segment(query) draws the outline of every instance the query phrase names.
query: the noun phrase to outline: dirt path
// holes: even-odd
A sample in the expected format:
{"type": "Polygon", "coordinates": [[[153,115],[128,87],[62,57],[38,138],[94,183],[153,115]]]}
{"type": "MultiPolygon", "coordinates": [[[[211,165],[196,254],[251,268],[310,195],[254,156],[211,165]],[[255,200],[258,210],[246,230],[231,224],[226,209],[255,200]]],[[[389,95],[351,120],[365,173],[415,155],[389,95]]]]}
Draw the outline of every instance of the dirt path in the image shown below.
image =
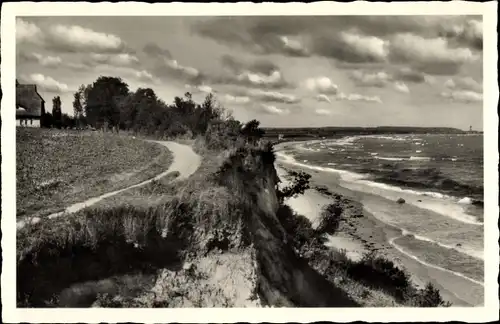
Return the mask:
{"type": "MultiPolygon", "coordinates": [[[[68,207],[63,211],[49,215],[48,218],[54,218],[73,213],[90,206],[104,199],[115,195],[127,190],[145,185],[146,184],[159,179],[172,172],[178,171],[181,174],[175,179],[183,179],[187,178],[195,172],[199,166],[201,161],[200,156],[193,151],[189,146],[169,141],[151,141],[165,146],[173,153],[173,161],[167,170],[150,179],[134,185],[121,189],[103,194],[99,196],[91,198],[79,203],[74,204],[68,207]]],[[[17,222],[17,229],[23,228],[28,223],[38,223],[41,219],[37,217],[23,219],[17,222]]]]}

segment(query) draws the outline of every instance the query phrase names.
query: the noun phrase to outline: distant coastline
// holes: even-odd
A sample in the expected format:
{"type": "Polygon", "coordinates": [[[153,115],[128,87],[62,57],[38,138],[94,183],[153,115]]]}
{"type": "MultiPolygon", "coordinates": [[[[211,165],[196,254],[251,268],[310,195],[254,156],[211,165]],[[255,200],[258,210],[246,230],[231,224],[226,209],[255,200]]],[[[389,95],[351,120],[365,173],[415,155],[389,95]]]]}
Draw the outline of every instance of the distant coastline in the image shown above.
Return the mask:
{"type": "Polygon", "coordinates": [[[300,141],[320,139],[335,139],[347,136],[374,135],[388,135],[411,134],[481,134],[484,132],[480,131],[462,130],[457,128],[443,127],[409,127],[387,126],[381,126],[377,127],[306,127],[296,128],[292,127],[276,128],[263,128],[265,138],[275,138],[279,139],[279,142],[290,141],[300,141]]]}

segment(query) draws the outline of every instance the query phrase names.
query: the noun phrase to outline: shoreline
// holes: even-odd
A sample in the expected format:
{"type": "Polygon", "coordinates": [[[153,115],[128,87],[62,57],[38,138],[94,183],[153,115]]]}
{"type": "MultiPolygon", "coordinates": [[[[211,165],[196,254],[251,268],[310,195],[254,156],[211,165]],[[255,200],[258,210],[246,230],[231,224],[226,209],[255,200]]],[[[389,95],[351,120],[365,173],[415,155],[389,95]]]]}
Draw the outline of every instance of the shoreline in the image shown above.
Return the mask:
{"type": "MultiPolygon", "coordinates": [[[[406,252],[404,248],[397,245],[393,242],[404,235],[401,229],[383,222],[371,213],[363,206],[362,202],[366,196],[375,196],[366,193],[342,187],[339,175],[324,171],[311,169],[283,161],[276,161],[276,167],[278,174],[282,180],[287,171],[304,171],[311,174],[310,184],[311,188],[297,198],[289,199],[286,203],[299,214],[309,218],[314,227],[322,209],[332,198],[328,195],[337,194],[347,198],[357,204],[362,211],[362,217],[349,218],[348,222],[343,222],[338,232],[329,238],[327,245],[339,249],[344,249],[349,257],[354,259],[361,258],[364,253],[373,252],[382,253],[396,264],[405,269],[411,274],[412,280],[417,287],[422,288],[429,282],[435,285],[440,291],[443,299],[452,302],[453,306],[481,306],[484,302],[484,286],[479,283],[474,283],[469,278],[437,266],[429,264],[406,252]]],[[[298,142],[283,142],[274,146],[276,151],[285,150],[298,142]]]]}

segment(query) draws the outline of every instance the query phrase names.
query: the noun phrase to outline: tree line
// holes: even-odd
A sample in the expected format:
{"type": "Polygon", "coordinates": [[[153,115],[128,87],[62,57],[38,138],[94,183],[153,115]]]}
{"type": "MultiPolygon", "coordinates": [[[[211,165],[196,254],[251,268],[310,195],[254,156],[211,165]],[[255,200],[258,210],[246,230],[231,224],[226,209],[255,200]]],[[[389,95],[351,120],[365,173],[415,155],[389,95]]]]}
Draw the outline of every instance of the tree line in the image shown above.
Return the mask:
{"type": "Polygon", "coordinates": [[[175,97],[172,103],[168,104],[159,98],[152,88],[140,88],[135,91],[131,91],[128,85],[119,77],[101,76],[91,84],[80,86],[73,96],[73,117],[61,112],[61,97],[54,97],[52,113],[46,113],[42,121],[42,127],[69,128],[79,128],[90,127],[103,130],[110,130],[118,132],[122,130],[149,136],[164,137],[184,135],[192,137],[203,135],[214,146],[225,146],[243,136],[246,140],[257,141],[263,136],[263,132],[259,127],[260,123],[256,120],[252,120],[244,125],[235,119],[222,107],[218,104],[212,94],[207,95],[203,103],[196,103],[189,92],[185,93],[183,97],[175,97]]]}

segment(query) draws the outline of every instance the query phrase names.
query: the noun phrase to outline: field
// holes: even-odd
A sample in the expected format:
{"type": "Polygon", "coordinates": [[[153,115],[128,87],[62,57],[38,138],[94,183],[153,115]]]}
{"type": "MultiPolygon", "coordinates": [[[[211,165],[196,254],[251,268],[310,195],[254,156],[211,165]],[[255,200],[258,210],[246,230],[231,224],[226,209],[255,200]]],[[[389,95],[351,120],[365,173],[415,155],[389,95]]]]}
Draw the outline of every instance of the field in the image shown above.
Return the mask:
{"type": "Polygon", "coordinates": [[[82,132],[45,129],[39,129],[17,128],[16,133],[16,170],[17,186],[16,191],[17,217],[30,216],[44,216],[58,211],[71,204],[111,191],[124,188],[151,178],[165,170],[171,162],[171,153],[163,146],[133,138],[95,132],[82,132]]]}

